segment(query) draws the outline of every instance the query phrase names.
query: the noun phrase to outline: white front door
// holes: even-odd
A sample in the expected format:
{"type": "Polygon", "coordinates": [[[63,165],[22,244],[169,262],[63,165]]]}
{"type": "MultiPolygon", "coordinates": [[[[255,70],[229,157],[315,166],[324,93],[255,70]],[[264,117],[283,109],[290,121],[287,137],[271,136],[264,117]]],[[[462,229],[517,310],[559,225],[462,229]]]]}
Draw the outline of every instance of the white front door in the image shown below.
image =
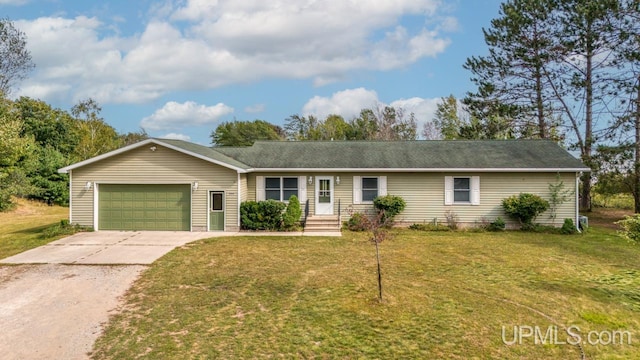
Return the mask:
{"type": "Polygon", "coordinates": [[[334,202],[333,189],[333,176],[316,176],[315,187],[315,215],[333,215],[333,206],[334,202]]]}

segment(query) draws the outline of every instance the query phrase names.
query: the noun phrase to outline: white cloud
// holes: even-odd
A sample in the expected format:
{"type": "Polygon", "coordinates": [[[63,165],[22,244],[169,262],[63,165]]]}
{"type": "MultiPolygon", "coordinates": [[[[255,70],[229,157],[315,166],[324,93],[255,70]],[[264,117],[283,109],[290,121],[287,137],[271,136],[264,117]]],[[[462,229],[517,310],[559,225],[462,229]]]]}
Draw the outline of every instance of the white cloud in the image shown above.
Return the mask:
{"type": "Polygon", "coordinates": [[[330,97],[324,97],[316,96],[309,100],[303,107],[302,111],[304,115],[314,115],[321,119],[325,119],[328,115],[335,114],[340,115],[347,120],[358,116],[361,110],[365,108],[371,108],[375,106],[379,103],[377,94],[375,91],[362,88],[350,89],[337,92],[330,97]]]}
{"type": "Polygon", "coordinates": [[[9,5],[18,6],[26,4],[29,1],[27,0],[0,0],[0,5],[9,5]]]}
{"type": "Polygon", "coordinates": [[[40,18],[33,21],[16,21],[16,26],[26,33],[28,40],[27,44],[37,69],[22,85],[19,95],[36,96],[44,99],[65,98],[75,101],[88,97],[94,97],[100,100],[106,100],[102,94],[123,87],[119,83],[121,66],[121,49],[126,42],[120,39],[107,37],[98,38],[97,32],[102,26],[101,22],[95,18],[80,16],[73,19],[56,18],[40,18]]]}
{"type": "Polygon", "coordinates": [[[432,121],[434,117],[437,108],[437,104],[441,101],[441,98],[428,98],[412,97],[414,98],[396,100],[390,103],[391,106],[404,109],[405,113],[414,113],[415,116],[418,123],[418,130],[421,130],[423,124],[432,121]]]}
{"type": "Polygon", "coordinates": [[[157,110],[152,115],[142,119],[140,127],[151,130],[174,129],[178,129],[187,126],[191,126],[210,125],[215,123],[222,117],[228,114],[233,113],[234,109],[222,103],[211,106],[207,106],[196,103],[192,101],[181,103],[171,101],[166,103],[163,107],[157,110]]]}
{"type": "Polygon", "coordinates": [[[161,138],[168,139],[173,139],[186,141],[190,141],[191,139],[191,137],[187,135],[183,134],[175,133],[169,133],[161,137],[161,138]]]}
{"type": "Polygon", "coordinates": [[[332,114],[337,114],[348,120],[358,116],[361,110],[367,108],[383,107],[388,105],[398,108],[402,108],[407,115],[413,113],[418,123],[418,132],[421,131],[424,123],[432,121],[439,102],[441,98],[423,98],[417,97],[395,100],[388,104],[380,101],[376,92],[362,88],[350,89],[337,92],[330,97],[324,97],[316,96],[309,100],[304,106],[302,111],[304,115],[314,115],[321,119],[323,119],[332,114]]]}
{"type": "Polygon", "coordinates": [[[440,15],[439,10],[442,5],[439,0],[382,0],[374,2],[367,0],[266,1],[248,0],[188,0],[175,3],[168,1],[151,5],[151,17],[138,34],[121,35],[119,21],[78,16],[74,18],[48,17],[15,22],[28,36],[28,46],[37,67],[18,94],[32,96],[31,89],[39,89],[39,97],[46,99],[67,98],[73,102],[90,96],[102,103],[138,103],[148,101],[174,91],[210,89],[233,83],[244,83],[268,78],[311,79],[318,86],[345,79],[352,70],[387,70],[405,67],[426,57],[433,57],[443,52],[450,43],[443,32],[453,27],[454,20],[440,15]],[[424,17],[424,26],[411,31],[400,25],[405,16],[424,17]]]}
{"type": "Polygon", "coordinates": [[[265,111],[265,104],[255,104],[245,108],[244,111],[248,113],[260,113],[265,111]]]}
{"type": "Polygon", "coordinates": [[[447,32],[455,32],[460,30],[460,25],[456,17],[446,16],[448,17],[444,17],[440,24],[440,29],[447,32]]]}

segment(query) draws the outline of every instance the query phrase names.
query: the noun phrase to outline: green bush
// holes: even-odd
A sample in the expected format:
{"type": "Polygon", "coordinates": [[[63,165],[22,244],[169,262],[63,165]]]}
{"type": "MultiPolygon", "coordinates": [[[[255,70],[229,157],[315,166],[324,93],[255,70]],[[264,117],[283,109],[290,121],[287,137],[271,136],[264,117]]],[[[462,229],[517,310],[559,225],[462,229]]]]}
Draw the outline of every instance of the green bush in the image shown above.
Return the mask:
{"type": "Polygon", "coordinates": [[[550,205],[548,201],[543,199],[538,195],[527,193],[523,193],[511,196],[502,200],[502,206],[506,214],[512,218],[519,221],[523,229],[527,229],[531,228],[536,217],[548,209],[550,205]]]}
{"type": "Polygon", "coordinates": [[[379,196],[373,200],[374,206],[378,211],[382,211],[384,213],[383,222],[389,221],[393,221],[394,217],[403,211],[406,207],[406,203],[403,198],[399,196],[389,195],[379,196]]]}
{"type": "Polygon", "coordinates": [[[283,225],[285,229],[290,229],[295,227],[298,223],[302,214],[300,203],[297,196],[293,195],[289,198],[289,202],[285,211],[283,215],[283,225]]]}
{"type": "Polygon", "coordinates": [[[488,224],[486,228],[489,231],[504,231],[506,227],[506,223],[505,222],[501,217],[497,217],[496,220],[488,224]]]}
{"type": "Polygon", "coordinates": [[[614,223],[618,225],[623,229],[618,231],[618,234],[630,241],[636,244],[640,244],[640,214],[636,214],[632,216],[625,216],[625,218],[614,223]]]}
{"type": "Polygon", "coordinates": [[[568,235],[572,234],[576,234],[577,230],[573,221],[571,218],[565,218],[564,221],[563,225],[561,228],[560,233],[568,235]]]}
{"type": "Polygon", "coordinates": [[[366,215],[362,213],[358,212],[354,212],[348,220],[344,224],[347,229],[351,231],[361,232],[362,231],[366,231],[370,222],[366,215]]]}
{"type": "Polygon", "coordinates": [[[11,193],[9,193],[9,191],[4,190],[0,188],[0,212],[4,212],[12,209],[16,206],[15,205],[12,201],[11,193]]]}
{"type": "Polygon", "coordinates": [[[258,201],[247,201],[242,203],[240,208],[241,220],[241,228],[249,230],[276,230],[281,229],[283,221],[283,212],[287,206],[283,203],[274,200],[258,201]]]}

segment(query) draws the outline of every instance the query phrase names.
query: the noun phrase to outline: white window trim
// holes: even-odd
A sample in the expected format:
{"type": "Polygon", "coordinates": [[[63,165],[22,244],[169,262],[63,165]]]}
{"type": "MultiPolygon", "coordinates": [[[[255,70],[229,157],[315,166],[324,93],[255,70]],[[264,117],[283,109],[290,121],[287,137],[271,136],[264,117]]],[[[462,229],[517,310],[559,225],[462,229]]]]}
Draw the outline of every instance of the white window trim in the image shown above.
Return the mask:
{"type": "Polygon", "coordinates": [[[475,206],[480,205],[480,176],[445,176],[445,181],[444,204],[447,205],[471,205],[475,206]],[[460,202],[456,202],[454,199],[454,178],[466,178],[470,179],[470,201],[460,202]]]}
{"type": "Polygon", "coordinates": [[[362,178],[378,178],[378,196],[383,196],[387,195],[387,176],[353,176],[353,204],[373,204],[373,201],[364,201],[362,195],[362,178]]]}
{"type": "Polygon", "coordinates": [[[288,199],[283,199],[284,195],[284,178],[293,178],[297,179],[298,183],[297,189],[298,193],[297,197],[298,197],[300,203],[306,202],[306,176],[256,176],[256,201],[262,201],[266,200],[266,178],[276,178],[280,179],[280,200],[276,200],[284,203],[288,203],[288,199]]]}

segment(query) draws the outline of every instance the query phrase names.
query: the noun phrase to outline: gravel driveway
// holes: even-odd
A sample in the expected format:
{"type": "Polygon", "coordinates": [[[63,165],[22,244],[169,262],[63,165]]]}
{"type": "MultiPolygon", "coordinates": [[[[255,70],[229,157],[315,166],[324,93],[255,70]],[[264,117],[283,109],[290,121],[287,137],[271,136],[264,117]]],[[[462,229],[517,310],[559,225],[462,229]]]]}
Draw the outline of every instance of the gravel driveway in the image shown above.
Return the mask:
{"type": "Polygon", "coordinates": [[[86,359],[111,312],[117,311],[121,298],[148,265],[175,248],[196,240],[209,237],[230,235],[227,233],[154,232],[101,232],[80,233],[16,255],[0,260],[3,264],[22,264],[13,266],[0,266],[0,359],[86,359]]]}
{"type": "Polygon", "coordinates": [[[119,306],[121,297],[146,267],[141,265],[113,266],[92,266],[48,264],[44,265],[0,266],[0,352],[2,359],[86,359],[96,339],[101,333],[101,327],[108,319],[109,314],[119,306]]]}

